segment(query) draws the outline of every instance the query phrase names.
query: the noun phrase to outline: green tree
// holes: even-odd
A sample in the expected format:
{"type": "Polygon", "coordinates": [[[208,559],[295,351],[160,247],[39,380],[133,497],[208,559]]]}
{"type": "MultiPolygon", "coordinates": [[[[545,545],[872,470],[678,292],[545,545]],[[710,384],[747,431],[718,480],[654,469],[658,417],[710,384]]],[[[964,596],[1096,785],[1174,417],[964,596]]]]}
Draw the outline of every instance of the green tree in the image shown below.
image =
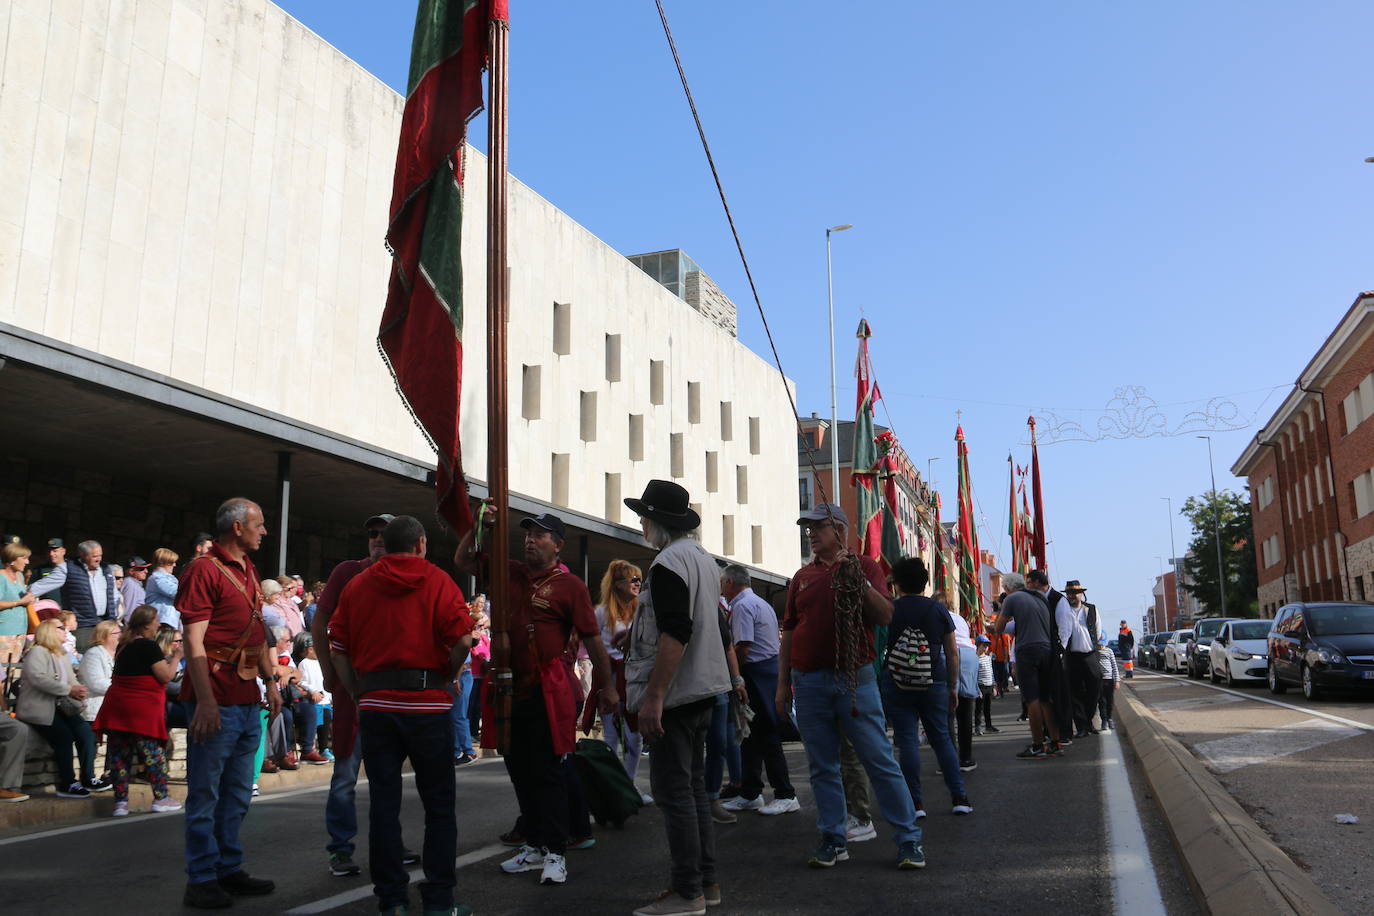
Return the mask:
{"type": "Polygon", "coordinates": [[[1232,491],[1208,492],[1187,499],[1181,513],[1192,525],[1193,535],[1189,544],[1190,555],[1184,561],[1184,568],[1192,583],[1184,585],[1212,616],[1258,617],[1257,578],[1250,502],[1232,491]],[[1221,609],[1215,524],[1218,510],[1220,514],[1221,542],[1225,575],[1226,607],[1221,609]]]}

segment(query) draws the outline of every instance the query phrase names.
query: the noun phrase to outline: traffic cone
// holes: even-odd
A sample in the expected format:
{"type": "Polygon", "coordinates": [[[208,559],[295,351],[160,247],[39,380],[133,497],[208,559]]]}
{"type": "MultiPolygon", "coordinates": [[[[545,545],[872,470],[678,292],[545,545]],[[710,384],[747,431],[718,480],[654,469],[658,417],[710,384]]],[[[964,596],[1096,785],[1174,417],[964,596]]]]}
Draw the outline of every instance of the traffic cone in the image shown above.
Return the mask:
{"type": "Polygon", "coordinates": [[[1128,658],[1124,660],[1124,676],[1127,680],[1133,677],[1133,661],[1128,658]]]}

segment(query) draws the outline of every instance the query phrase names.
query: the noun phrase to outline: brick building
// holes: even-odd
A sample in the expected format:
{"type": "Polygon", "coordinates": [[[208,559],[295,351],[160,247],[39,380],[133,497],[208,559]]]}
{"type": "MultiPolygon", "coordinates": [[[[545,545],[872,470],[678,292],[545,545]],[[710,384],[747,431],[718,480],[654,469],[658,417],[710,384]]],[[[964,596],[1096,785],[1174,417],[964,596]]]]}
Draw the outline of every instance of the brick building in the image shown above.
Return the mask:
{"type": "Polygon", "coordinates": [[[1232,473],[1247,478],[1251,496],[1261,612],[1270,617],[1284,603],[1303,600],[1364,600],[1374,595],[1374,423],[1368,422],[1374,415],[1374,292],[1362,292],[1300,374],[1291,392],[1233,465],[1232,473]]]}

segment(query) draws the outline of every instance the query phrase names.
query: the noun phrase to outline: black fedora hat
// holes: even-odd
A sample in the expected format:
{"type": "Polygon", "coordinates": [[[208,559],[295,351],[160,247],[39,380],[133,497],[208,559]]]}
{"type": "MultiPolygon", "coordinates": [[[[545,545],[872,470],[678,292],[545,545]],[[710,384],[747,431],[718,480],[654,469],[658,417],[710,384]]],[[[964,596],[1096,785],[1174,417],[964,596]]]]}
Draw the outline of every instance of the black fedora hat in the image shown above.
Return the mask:
{"type": "Polygon", "coordinates": [[[1067,595],[1067,593],[1075,592],[1086,593],[1086,588],[1082,587],[1079,580],[1075,579],[1072,579],[1067,581],[1064,591],[1067,595]]]}
{"type": "Polygon", "coordinates": [[[700,516],[690,507],[688,490],[670,481],[654,479],[647,484],[641,498],[624,498],[624,504],[638,515],[679,530],[692,530],[700,527],[700,516]]]}

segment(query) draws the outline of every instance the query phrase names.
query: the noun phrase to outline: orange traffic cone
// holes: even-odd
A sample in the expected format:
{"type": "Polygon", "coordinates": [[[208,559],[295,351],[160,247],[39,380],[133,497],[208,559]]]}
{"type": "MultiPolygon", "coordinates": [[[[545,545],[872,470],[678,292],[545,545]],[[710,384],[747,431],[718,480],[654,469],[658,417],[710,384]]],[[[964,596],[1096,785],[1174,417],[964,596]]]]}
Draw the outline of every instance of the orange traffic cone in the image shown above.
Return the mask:
{"type": "Polygon", "coordinates": [[[1128,658],[1124,660],[1124,677],[1129,679],[1133,677],[1133,661],[1128,658]]]}

